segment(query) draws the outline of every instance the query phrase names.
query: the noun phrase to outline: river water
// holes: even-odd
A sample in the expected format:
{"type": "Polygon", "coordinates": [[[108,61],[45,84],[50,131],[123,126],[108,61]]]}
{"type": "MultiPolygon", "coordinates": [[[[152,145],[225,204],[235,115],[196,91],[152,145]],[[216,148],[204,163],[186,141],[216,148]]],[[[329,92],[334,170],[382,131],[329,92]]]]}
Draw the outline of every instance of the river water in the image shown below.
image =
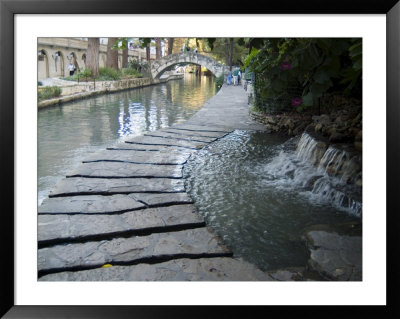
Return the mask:
{"type": "Polygon", "coordinates": [[[85,158],[91,153],[104,149],[122,141],[127,138],[170,126],[188,119],[201,108],[204,103],[216,93],[214,78],[205,76],[197,77],[186,73],[184,79],[170,81],[164,84],[110,94],[63,104],[59,106],[43,109],[38,112],[38,203],[48,196],[50,189],[85,158]]]}
{"type": "Polygon", "coordinates": [[[241,257],[266,271],[290,267],[304,267],[307,263],[309,254],[301,238],[306,228],[318,224],[337,224],[356,221],[360,221],[359,210],[352,207],[337,205],[332,200],[331,192],[319,192],[311,186],[317,178],[327,182],[326,188],[341,182],[328,176],[306,161],[302,160],[297,153],[298,138],[289,139],[275,134],[247,131],[236,131],[201,150],[185,165],[186,189],[195,201],[198,210],[205,218],[208,225],[215,229],[236,257],[241,257]]]}

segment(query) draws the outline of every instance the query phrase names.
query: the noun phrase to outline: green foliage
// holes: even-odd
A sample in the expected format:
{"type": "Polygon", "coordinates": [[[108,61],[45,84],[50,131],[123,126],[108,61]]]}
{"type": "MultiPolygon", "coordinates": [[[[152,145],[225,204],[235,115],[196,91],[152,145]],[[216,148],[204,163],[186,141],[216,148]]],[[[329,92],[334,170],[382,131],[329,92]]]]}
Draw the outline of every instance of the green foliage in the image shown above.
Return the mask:
{"type": "Polygon", "coordinates": [[[108,81],[119,80],[120,78],[120,74],[117,70],[110,68],[102,67],[104,68],[99,68],[99,75],[97,78],[97,80],[104,81],[108,81]]]}
{"type": "Polygon", "coordinates": [[[264,103],[266,112],[273,105],[276,111],[291,109],[302,111],[309,107],[317,105],[318,100],[326,93],[335,90],[341,91],[356,98],[361,98],[362,48],[362,38],[340,38],[278,38],[264,39],[257,38],[249,40],[250,52],[244,61],[251,71],[256,72],[256,85],[255,90],[257,107],[261,108],[264,103]]]}
{"type": "MultiPolygon", "coordinates": [[[[83,70],[84,71],[78,73],[77,75],[85,77],[91,77],[92,74],[91,69],[87,69],[83,70]]],[[[74,75],[75,77],[75,74],[74,75]]]]}
{"type": "Polygon", "coordinates": [[[128,62],[127,67],[128,69],[132,69],[136,70],[139,73],[146,73],[148,70],[148,66],[147,62],[142,62],[135,59],[133,59],[128,62]]]}
{"type": "Polygon", "coordinates": [[[60,79],[71,81],[76,81],[80,80],[81,81],[86,79],[91,78],[91,71],[90,69],[86,69],[80,72],[75,72],[73,76],[63,77],[60,79]]]}
{"type": "Polygon", "coordinates": [[[250,66],[252,62],[253,59],[258,55],[259,51],[259,50],[253,47],[251,50],[252,51],[248,54],[244,60],[243,67],[246,68],[250,66]]]}
{"type": "Polygon", "coordinates": [[[221,88],[224,82],[224,76],[223,74],[220,76],[215,78],[215,84],[218,89],[221,88]]]}
{"type": "MultiPolygon", "coordinates": [[[[211,50],[210,53],[213,58],[220,62],[225,64],[230,54],[229,46],[229,42],[230,38],[205,38],[206,42],[211,50]]],[[[248,50],[244,44],[244,38],[233,38],[233,52],[232,61],[233,65],[243,65],[244,58],[245,58],[248,50]]]]}
{"type": "Polygon", "coordinates": [[[49,86],[42,88],[39,90],[38,91],[38,101],[40,101],[57,97],[61,95],[61,88],[57,86],[49,86]]]}
{"type": "Polygon", "coordinates": [[[143,75],[135,69],[131,68],[123,68],[121,73],[123,74],[121,75],[132,77],[138,78],[143,77],[143,75]]]}

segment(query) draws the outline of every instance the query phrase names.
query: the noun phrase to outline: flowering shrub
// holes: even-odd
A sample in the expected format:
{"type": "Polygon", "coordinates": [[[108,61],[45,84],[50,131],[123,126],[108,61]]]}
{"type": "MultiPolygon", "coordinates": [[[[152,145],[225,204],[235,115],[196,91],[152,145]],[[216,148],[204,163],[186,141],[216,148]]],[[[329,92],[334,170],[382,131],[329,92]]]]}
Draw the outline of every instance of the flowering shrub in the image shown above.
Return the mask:
{"type": "Polygon", "coordinates": [[[250,53],[246,61],[250,71],[255,72],[256,76],[255,99],[257,108],[266,111],[265,101],[272,101],[268,104],[275,103],[275,108],[282,109],[292,106],[296,107],[298,111],[317,105],[318,99],[328,92],[339,91],[361,100],[362,49],[362,38],[274,38],[266,39],[254,38],[249,40],[250,48],[250,53]]]}
{"type": "Polygon", "coordinates": [[[302,104],[302,100],[299,98],[296,98],[292,99],[291,105],[294,106],[298,106],[302,104]]]}

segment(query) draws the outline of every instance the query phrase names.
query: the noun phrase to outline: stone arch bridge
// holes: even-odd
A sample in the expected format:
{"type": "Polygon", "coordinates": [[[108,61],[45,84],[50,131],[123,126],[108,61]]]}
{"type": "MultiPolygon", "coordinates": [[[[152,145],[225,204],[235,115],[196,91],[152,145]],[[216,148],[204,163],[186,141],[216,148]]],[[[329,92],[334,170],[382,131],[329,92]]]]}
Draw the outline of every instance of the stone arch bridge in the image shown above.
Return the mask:
{"type": "Polygon", "coordinates": [[[182,64],[193,64],[202,66],[206,68],[212,72],[216,77],[218,77],[224,74],[226,67],[218,62],[212,58],[204,55],[193,52],[182,52],[165,56],[157,60],[151,61],[150,70],[153,79],[159,79],[161,75],[173,65],[182,64]]]}

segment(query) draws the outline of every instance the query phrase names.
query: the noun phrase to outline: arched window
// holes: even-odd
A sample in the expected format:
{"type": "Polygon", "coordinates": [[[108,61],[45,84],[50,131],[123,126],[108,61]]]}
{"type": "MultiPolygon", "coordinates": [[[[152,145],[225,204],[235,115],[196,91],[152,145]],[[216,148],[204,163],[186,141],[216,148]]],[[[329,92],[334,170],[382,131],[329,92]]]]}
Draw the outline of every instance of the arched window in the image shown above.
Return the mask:
{"type": "Polygon", "coordinates": [[[43,49],[39,50],[38,51],[38,80],[44,79],[49,77],[49,69],[48,56],[47,52],[43,49]]]}

